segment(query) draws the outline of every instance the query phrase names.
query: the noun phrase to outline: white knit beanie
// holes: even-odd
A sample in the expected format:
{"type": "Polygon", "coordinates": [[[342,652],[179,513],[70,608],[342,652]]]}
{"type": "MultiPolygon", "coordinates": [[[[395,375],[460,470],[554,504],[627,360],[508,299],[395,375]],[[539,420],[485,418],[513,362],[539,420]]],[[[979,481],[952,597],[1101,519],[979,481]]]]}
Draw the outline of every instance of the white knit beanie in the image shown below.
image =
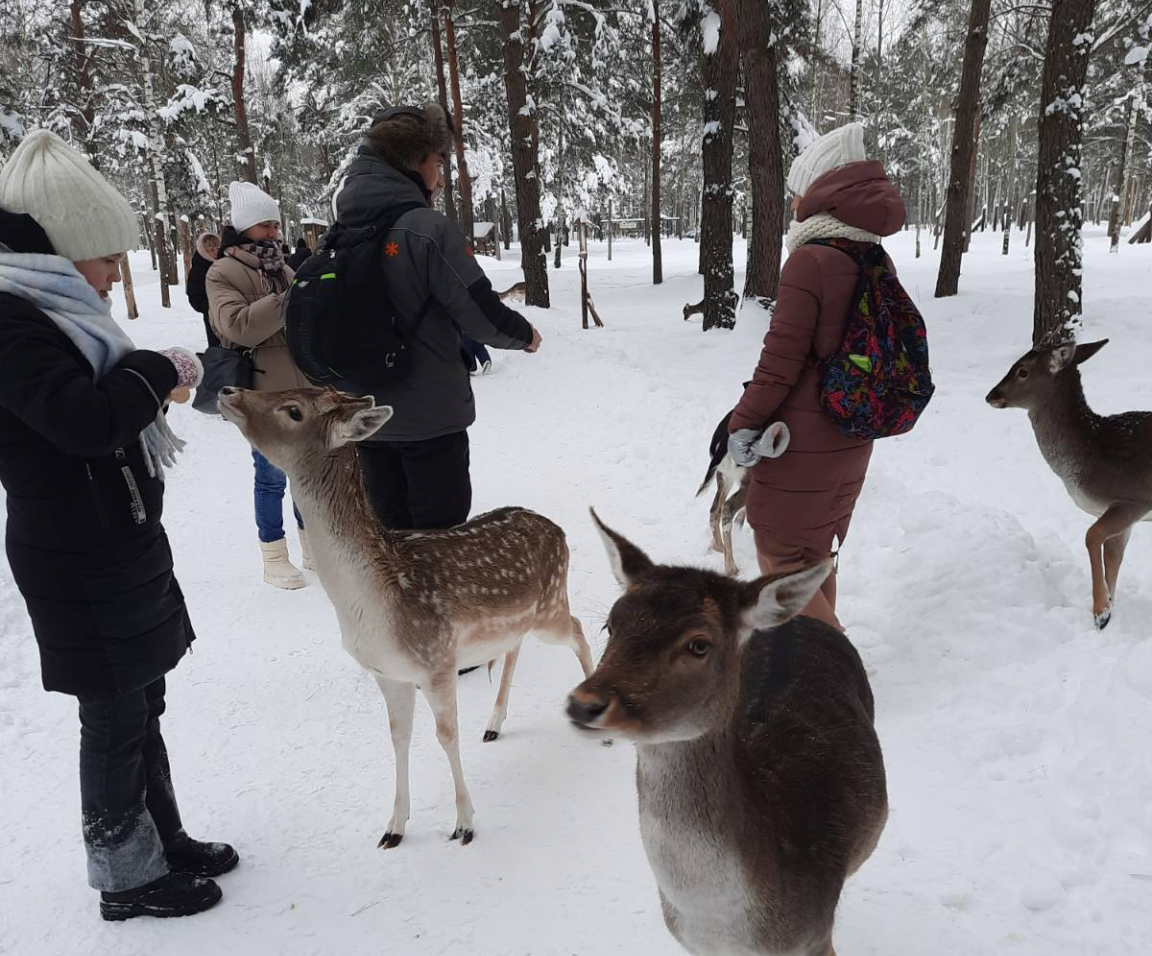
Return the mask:
{"type": "Polygon", "coordinates": [[[135,248],[139,240],[137,218],[130,205],[117,191],[85,158],[52,132],[39,128],[25,137],[0,172],[0,206],[10,212],[28,214],[41,226],[58,255],[74,261],[80,261],[122,253],[135,248]]]}
{"type": "Polygon", "coordinates": [[[252,226],[263,222],[280,220],[280,210],[277,201],[252,183],[233,181],[229,186],[230,221],[236,232],[242,233],[252,226]]]}
{"type": "Polygon", "coordinates": [[[803,196],[815,180],[827,172],[847,164],[866,160],[864,145],[863,128],[859,123],[849,123],[819,137],[803,150],[792,164],[787,177],[787,187],[795,196],[803,196]]]}

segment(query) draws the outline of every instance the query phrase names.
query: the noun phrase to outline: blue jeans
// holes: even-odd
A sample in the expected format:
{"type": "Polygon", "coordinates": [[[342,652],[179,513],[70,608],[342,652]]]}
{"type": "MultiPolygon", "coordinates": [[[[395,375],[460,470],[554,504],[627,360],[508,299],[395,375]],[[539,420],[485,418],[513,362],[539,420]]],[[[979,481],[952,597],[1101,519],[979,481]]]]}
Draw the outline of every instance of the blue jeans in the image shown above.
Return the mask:
{"type": "MultiPolygon", "coordinates": [[[[254,448],[252,452],[255,471],[254,499],[256,520],[260,541],[264,543],[279,541],[285,537],[283,522],[283,499],[287,484],[287,478],[284,472],[271,463],[254,448]]],[[[303,528],[303,522],[298,510],[293,503],[293,510],[298,527],[303,528]]]]}
{"type": "Polygon", "coordinates": [[[490,355],[485,346],[466,335],[461,335],[463,357],[470,372],[475,372],[479,366],[491,360],[490,355]]]}

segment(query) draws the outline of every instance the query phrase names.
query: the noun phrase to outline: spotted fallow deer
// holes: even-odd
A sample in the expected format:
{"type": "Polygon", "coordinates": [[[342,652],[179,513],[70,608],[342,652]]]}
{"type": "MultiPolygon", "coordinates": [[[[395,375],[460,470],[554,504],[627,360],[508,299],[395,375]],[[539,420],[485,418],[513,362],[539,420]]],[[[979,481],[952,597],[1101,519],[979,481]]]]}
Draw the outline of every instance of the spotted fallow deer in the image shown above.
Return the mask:
{"type": "Polygon", "coordinates": [[[1071,343],[1031,350],[1015,362],[985,400],[995,408],[1025,407],[1041,452],[1050,468],[1063,482],[1075,505],[1097,519],[1087,531],[1086,541],[1091,571],[1094,621],[1098,629],[1106,627],[1111,618],[1119,571],[1133,526],[1152,517],[1152,412],[1130,412],[1102,417],[1091,410],[1084,395],[1078,366],[1095,354],[1108,340],[1078,345],[1071,343]]]}
{"type": "Polygon", "coordinates": [[[609,612],[607,647],[596,671],[569,695],[568,716],[583,731],[631,738],[636,746],[641,838],[658,887],[666,924],[676,940],[693,956],[832,956],[833,917],[844,882],[873,852],[887,819],[885,769],[873,722],[873,698],[861,659],[843,632],[799,614],[831,570],[830,560],[795,573],[742,582],[709,571],[655,565],[641,550],[597,520],[614,572],[625,591],[609,612]]]}
{"type": "Polygon", "coordinates": [[[410,809],[408,763],[416,691],[419,687],[433,711],[438,739],[448,757],[455,785],[457,817],[452,837],[467,845],[474,838],[473,806],[463,775],[459,751],[457,708],[457,670],[503,657],[504,663],[497,699],[483,740],[497,740],[506,715],[513,672],[524,636],[532,631],[544,642],[566,645],[575,652],[586,675],[592,671],[591,654],[579,621],[570,613],[567,586],[569,552],[562,529],[548,519],[523,508],[501,508],[449,530],[388,532],[378,523],[364,488],[354,443],[370,437],[393,416],[390,406],[375,407],[373,400],[315,388],[266,393],[225,387],[218,402],[222,412],[266,458],[286,472],[310,538],[316,572],[335,608],[345,649],[376,679],[386,700],[396,764],[396,790],[392,817],[379,845],[391,849],[402,841],[410,809]]]}

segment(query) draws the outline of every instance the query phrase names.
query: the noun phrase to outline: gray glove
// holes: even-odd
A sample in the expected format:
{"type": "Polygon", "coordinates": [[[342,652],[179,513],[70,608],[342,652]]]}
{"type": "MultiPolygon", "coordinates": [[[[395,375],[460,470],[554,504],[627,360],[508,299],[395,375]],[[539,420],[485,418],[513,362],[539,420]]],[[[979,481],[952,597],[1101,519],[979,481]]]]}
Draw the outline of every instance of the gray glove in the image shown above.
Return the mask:
{"type": "Polygon", "coordinates": [[[729,435],[728,451],[736,464],[742,467],[751,467],[757,464],[764,458],[777,458],[785,452],[790,440],[790,433],[787,426],[782,422],[774,422],[761,433],[751,429],[740,429],[729,435]]]}

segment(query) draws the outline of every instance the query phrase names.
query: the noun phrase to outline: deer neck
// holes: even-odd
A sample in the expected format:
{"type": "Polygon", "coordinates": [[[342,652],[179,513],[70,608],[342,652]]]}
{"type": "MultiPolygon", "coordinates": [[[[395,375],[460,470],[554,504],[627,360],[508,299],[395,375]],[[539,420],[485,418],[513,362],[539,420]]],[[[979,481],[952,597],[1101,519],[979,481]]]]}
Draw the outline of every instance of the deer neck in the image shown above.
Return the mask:
{"type": "Polygon", "coordinates": [[[1041,453],[1054,472],[1065,481],[1076,481],[1083,470],[1091,461],[1095,454],[1094,436],[1101,418],[1091,410],[1084,395],[1079,370],[1071,369],[1059,375],[1048,400],[1028,412],[1041,453]]]}
{"type": "Polygon", "coordinates": [[[311,542],[322,551],[341,554],[362,566],[387,571],[394,552],[395,535],[382,526],[367,496],[354,446],[344,445],[334,453],[318,455],[290,473],[293,497],[301,512],[311,542]]]}

